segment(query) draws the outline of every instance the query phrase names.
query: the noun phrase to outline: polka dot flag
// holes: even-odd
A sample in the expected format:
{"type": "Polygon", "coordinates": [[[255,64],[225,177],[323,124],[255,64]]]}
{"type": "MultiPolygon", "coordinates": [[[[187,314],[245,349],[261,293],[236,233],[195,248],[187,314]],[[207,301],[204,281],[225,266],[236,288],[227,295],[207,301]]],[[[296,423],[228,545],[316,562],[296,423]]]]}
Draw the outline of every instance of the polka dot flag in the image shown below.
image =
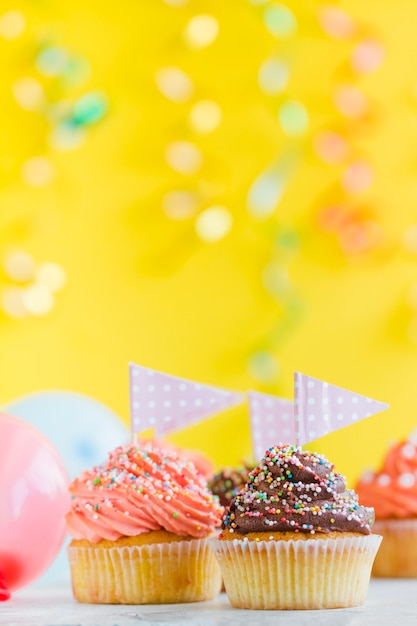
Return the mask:
{"type": "Polygon", "coordinates": [[[134,364],[129,364],[130,382],[130,395],[132,436],[152,427],[160,435],[194,424],[216,413],[241,403],[246,399],[244,394],[202,384],[176,377],[134,364]]]}
{"type": "Polygon", "coordinates": [[[306,443],[382,411],[388,409],[389,405],[384,403],[330,384],[326,382],[295,372],[294,376],[295,394],[295,419],[297,426],[299,446],[306,443]]]}
{"type": "Polygon", "coordinates": [[[295,442],[296,438],[296,433],[294,415],[294,406],[292,401],[268,394],[254,391],[249,391],[249,408],[253,451],[255,460],[259,460],[268,448],[280,442],[285,443],[295,442]]]}
{"type": "Polygon", "coordinates": [[[389,408],[389,405],[384,403],[330,384],[326,382],[295,372],[294,377],[295,402],[274,396],[253,391],[249,392],[250,415],[253,446],[255,459],[260,459],[268,448],[280,442],[301,445],[308,443],[318,438],[389,408]]]}

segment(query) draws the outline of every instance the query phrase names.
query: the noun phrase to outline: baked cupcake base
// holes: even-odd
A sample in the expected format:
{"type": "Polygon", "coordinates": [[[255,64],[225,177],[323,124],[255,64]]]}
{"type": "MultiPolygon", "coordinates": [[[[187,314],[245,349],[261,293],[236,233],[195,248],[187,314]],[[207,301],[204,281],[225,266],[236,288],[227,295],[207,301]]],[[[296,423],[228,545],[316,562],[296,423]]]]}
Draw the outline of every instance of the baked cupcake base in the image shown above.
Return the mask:
{"type": "Polygon", "coordinates": [[[392,519],[388,520],[376,520],[372,529],[383,537],[381,548],[376,556],[372,571],[372,576],[379,577],[393,577],[412,578],[417,577],[417,519],[392,519]]]}
{"type": "Polygon", "coordinates": [[[374,534],[346,533],[334,532],[324,535],[308,535],[300,533],[268,533],[268,540],[259,540],[259,534],[250,533],[244,538],[226,532],[227,539],[210,539],[210,543],[219,562],[227,595],[232,606],[244,609],[317,609],[351,607],[362,605],[366,598],[372,565],[382,538],[374,534]]]}
{"type": "Polygon", "coordinates": [[[218,564],[206,539],[194,539],[190,537],[182,537],[162,530],[144,533],[135,537],[125,537],[113,542],[104,540],[94,545],[86,540],[73,540],[67,550],[69,558],[74,596],[78,601],[88,603],[149,604],[195,602],[214,599],[220,592],[222,580],[218,564]]]}

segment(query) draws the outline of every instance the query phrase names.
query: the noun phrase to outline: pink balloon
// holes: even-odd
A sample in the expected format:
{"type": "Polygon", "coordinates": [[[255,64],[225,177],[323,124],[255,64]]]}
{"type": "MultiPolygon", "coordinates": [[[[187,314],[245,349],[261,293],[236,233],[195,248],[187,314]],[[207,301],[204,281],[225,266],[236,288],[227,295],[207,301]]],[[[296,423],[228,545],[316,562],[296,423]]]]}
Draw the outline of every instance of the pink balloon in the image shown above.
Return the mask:
{"type": "Polygon", "coordinates": [[[64,514],[69,509],[70,497],[68,491],[69,479],[63,463],[53,447],[41,433],[28,424],[14,417],[0,413],[0,600],[8,599],[10,592],[25,586],[42,574],[51,563],[59,551],[65,535],[65,525],[64,514]]]}

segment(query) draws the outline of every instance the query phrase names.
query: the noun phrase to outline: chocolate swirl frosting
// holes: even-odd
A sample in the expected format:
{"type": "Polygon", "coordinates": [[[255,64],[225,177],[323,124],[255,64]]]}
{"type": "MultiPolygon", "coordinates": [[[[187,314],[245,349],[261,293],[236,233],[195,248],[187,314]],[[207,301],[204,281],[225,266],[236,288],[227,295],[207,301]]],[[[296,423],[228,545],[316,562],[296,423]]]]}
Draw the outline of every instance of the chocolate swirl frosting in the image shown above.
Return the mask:
{"type": "Polygon", "coordinates": [[[346,490],[345,478],[334,470],[334,466],[322,455],[307,451],[303,451],[298,447],[281,444],[268,450],[257,467],[250,472],[248,481],[242,489],[235,495],[223,520],[223,528],[235,533],[244,534],[252,532],[289,531],[315,534],[335,531],[368,534],[374,521],[374,510],[359,505],[356,493],[351,490],[346,490]]]}

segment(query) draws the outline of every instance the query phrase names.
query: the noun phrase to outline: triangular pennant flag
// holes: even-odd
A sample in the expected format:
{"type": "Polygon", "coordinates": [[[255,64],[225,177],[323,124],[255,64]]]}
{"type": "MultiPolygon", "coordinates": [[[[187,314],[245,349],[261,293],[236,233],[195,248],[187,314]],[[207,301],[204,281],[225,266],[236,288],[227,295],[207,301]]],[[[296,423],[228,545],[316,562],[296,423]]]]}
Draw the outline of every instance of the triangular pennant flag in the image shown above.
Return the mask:
{"type": "Polygon", "coordinates": [[[295,394],[295,407],[296,439],[297,445],[302,445],[337,430],[389,408],[388,404],[384,403],[330,384],[321,380],[295,372],[294,376],[295,394]]]}
{"type": "Polygon", "coordinates": [[[131,423],[133,437],[137,433],[153,427],[159,436],[177,429],[191,425],[216,413],[243,402],[245,398],[244,394],[190,381],[163,373],[131,363],[129,367],[130,383],[131,423]]]}
{"type": "Polygon", "coordinates": [[[384,403],[330,384],[321,380],[295,372],[294,376],[295,398],[294,402],[280,397],[259,392],[249,391],[250,417],[253,449],[255,459],[261,458],[266,450],[277,443],[294,443],[301,446],[323,436],[389,408],[388,404],[384,403]]]}
{"type": "Polygon", "coordinates": [[[265,393],[249,391],[249,404],[253,451],[255,460],[261,459],[268,448],[279,443],[290,443],[295,442],[296,438],[293,401],[289,400],[265,393]]]}

